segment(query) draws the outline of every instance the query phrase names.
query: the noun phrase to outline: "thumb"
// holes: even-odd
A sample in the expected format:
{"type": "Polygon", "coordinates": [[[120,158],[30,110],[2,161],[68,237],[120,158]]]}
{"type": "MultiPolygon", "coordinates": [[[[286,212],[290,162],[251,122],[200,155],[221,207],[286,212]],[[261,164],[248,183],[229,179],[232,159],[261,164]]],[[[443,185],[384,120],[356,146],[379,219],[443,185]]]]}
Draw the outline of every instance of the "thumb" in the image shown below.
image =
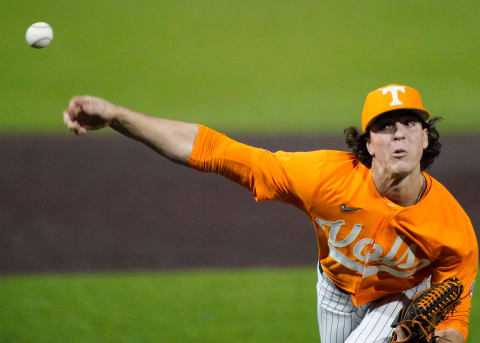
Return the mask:
{"type": "Polygon", "coordinates": [[[68,109],[67,107],[67,112],[73,120],[80,112],[84,111],[83,107],[86,103],[86,101],[85,97],[81,96],[74,96],[69,102],[68,109]]]}
{"type": "Polygon", "coordinates": [[[78,108],[83,112],[87,114],[99,114],[100,110],[99,105],[100,99],[92,96],[82,96],[80,97],[75,97],[72,99],[73,103],[73,106],[78,108]]]}
{"type": "Polygon", "coordinates": [[[397,341],[402,342],[406,339],[407,339],[407,335],[403,329],[402,329],[401,325],[400,325],[396,327],[394,331],[396,334],[397,341]]]}
{"type": "Polygon", "coordinates": [[[96,97],[92,96],[83,96],[76,100],[76,104],[81,107],[82,112],[90,116],[98,116],[105,120],[111,120],[112,111],[113,105],[109,102],[101,98],[96,97]]]}

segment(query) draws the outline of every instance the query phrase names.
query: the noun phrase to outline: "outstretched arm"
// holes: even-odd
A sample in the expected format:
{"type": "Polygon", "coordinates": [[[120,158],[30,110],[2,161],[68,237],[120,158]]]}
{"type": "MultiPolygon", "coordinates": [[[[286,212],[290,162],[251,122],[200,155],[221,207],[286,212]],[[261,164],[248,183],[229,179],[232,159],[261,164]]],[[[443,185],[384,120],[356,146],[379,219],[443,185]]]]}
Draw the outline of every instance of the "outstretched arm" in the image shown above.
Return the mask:
{"type": "Polygon", "coordinates": [[[317,168],[311,168],[312,172],[305,172],[312,163],[319,163],[325,159],[325,152],[303,153],[288,153],[280,151],[276,153],[242,144],[222,134],[204,126],[149,116],[126,109],[99,98],[87,96],[73,98],[64,114],[65,125],[77,134],[85,134],[90,130],[94,130],[109,126],[126,136],[142,142],[169,159],[203,172],[214,172],[240,184],[252,192],[257,200],[277,200],[292,204],[304,210],[312,201],[314,188],[310,185],[317,182],[317,168]]]}
{"type": "Polygon", "coordinates": [[[198,130],[198,124],[188,123],[161,118],[148,116],[113,104],[103,99],[90,96],[81,96],[72,98],[69,103],[68,109],[63,113],[64,121],[68,128],[78,134],[84,134],[90,130],[96,130],[104,127],[109,126],[126,136],[141,142],[145,144],[172,161],[183,164],[187,164],[189,159],[198,130]]]}

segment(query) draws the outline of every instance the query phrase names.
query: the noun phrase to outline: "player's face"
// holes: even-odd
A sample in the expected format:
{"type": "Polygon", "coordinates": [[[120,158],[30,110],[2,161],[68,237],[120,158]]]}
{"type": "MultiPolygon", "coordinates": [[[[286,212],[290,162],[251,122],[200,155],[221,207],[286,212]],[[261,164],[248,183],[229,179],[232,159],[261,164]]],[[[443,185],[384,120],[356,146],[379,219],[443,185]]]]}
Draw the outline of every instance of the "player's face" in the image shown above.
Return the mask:
{"type": "Polygon", "coordinates": [[[367,148],[369,152],[373,157],[372,168],[379,168],[394,175],[403,176],[408,174],[415,170],[419,170],[423,151],[428,145],[428,130],[422,128],[421,119],[414,112],[406,111],[393,111],[383,115],[370,126],[370,137],[367,143],[367,148]]]}

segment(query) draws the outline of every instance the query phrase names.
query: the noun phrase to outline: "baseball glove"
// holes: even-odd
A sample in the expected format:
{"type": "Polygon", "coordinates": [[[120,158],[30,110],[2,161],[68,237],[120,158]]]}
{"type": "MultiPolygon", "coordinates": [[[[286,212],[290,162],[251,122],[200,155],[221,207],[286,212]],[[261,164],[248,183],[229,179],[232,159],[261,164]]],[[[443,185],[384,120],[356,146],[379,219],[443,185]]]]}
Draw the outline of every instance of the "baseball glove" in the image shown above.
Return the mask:
{"type": "Polygon", "coordinates": [[[415,295],[406,306],[402,308],[392,326],[393,328],[398,327],[402,328],[407,338],[399,340],[395,331],[391,341],[393,343],[411,342],[420,343],[432,343],[436,342],[435,330],[440,321],[446,318],[448,314],[453,313],[456,306],[460,303],[460,299],[463,289],[462,284],[457,278],[453,277],[447,279],[440,283],[415,295]]]}

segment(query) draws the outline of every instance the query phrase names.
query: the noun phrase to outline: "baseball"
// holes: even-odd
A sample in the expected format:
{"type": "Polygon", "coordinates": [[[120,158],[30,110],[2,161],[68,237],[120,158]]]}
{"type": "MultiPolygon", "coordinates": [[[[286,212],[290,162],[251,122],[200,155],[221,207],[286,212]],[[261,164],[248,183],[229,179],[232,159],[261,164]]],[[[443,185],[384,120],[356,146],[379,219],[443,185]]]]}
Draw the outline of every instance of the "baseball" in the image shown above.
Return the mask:
{"type": "Polygon", "coordinates": [[[53,30],[49,24],[44,22],[38,22],[33,24],[27,29],[26,34],[26,40],[29,45],[34,48],[43,48],[49,45],[53,38],[53,30]]]}

